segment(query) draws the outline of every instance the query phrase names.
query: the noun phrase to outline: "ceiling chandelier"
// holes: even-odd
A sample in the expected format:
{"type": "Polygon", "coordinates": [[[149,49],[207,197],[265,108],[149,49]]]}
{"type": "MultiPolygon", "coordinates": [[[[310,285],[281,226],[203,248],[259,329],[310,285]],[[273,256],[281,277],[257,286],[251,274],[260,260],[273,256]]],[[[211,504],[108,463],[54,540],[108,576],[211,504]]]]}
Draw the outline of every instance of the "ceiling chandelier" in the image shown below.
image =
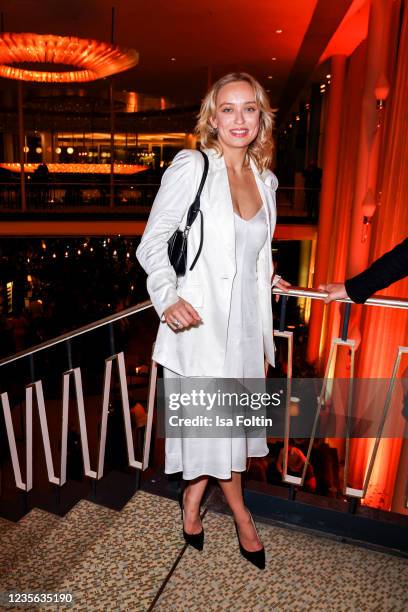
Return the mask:
{"type": "Polygon", "coordinates": [[[103,42],[90,39],[84,39],[72,36],[43,35],[28,33],[1,33],[0,38],[0,77],[26,81],[64,83],[82,82],[91,81],[124,71],[138,64],[138,53],[134,50],[121,50],[118,46],[103,42]],[[32,64],[45,64],[45,69],[33,69],[32,64]],[[59,69],[54,71],[48,70],[51,64],[57,65],[59,69]]]}

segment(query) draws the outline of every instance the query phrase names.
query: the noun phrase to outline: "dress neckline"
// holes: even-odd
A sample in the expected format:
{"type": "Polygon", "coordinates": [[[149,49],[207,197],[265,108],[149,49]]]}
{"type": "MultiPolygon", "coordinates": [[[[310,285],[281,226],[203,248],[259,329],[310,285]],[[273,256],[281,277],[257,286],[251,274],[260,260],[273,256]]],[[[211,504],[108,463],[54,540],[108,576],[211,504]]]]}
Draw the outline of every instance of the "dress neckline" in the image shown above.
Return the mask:
{"type": "Polygon", "coordinates": [[[233,212],[236,217],[246,223],[252,222],[251,221],[256,218],[263,209],[263,204],[259,209],[253,216],[248,219],[245,219],[240,216],[235,210],[233,212]]]}

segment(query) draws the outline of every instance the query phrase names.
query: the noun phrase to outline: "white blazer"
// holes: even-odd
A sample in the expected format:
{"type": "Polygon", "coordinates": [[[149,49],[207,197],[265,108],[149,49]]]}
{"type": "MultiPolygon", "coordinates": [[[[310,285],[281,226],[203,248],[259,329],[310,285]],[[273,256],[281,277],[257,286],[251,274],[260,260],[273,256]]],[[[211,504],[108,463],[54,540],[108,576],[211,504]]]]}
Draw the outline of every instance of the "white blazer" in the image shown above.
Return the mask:
{"type": "MultiPolygon", "coordinates": [[[[160,188],[154,201],[146,227],[136,254],[138,260],[148,275],[147,288],[152,302],[160,318],[166,308],[177,301],[179,296],[188,301],[199,313],[203,322],[196,327],[175,332],[164,322],[160,323],[153,358],[158,363],[184,376],[221,376],[225,355],[233,279],[236,273],[234,215],[225,159],[213,149],[204,150],[209,159],[209,170],[201,197],[201,206],[204,222],[204,239],[202,251],[193,270],[188,270],[198,250],[200,241],[200,214],[192,225],[188,239],[187,273],[184,277],[177,277],[167,255],[167,240],[179,226],[184,227],[188,209],[195,197],[204,168],[204,162],[200,151],[186,149],[179,152],[163,176],[160,188]]],[[[271,288],[273,269],[271,242],[276,223],[276,189],[279,183],[273,172],[266,170],[261,175],[251,159],[251,165],[266,213],[268,228],[268,238],[258,257],[257,266],[257,281],[264,342],[264,350],[267,361],[274,366],[274,350],[271,288]]],[[[277,283],[280,277],[274,276],[273,284],[277,283]]]]}

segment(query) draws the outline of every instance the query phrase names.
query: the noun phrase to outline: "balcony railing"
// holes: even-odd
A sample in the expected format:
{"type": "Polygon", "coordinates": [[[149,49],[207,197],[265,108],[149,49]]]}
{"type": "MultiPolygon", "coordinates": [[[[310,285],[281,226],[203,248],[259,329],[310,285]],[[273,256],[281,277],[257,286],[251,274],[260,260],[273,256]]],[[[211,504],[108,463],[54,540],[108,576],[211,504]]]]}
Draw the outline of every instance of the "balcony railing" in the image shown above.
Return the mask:
{"type": "MultiPolygon", "coordinates": [[[[25,206],[22,205],[21,192],[21,184],[17,182],[0,182],[0,212],[73,212],[91,210],[97,210],[107,212],[116,212],[120,210],[127,210],[147,216],[159,187],[159,183],[142,183],[130,180],[119,180],[115,178],[112,203],[108,174],[103,181],[94,180],[73,182],[61,181],[51,181],[44,183],[25,180],[25,206]]],[[[309,217],[315,221],[317,217],[320,190],[316,189],[308,189],[279,186],[277,196],[278,215],[285,217],[309,217]],[[312,215],[312,204],[316,213],[312,215]]]]}
{"type": "MultiPolygon", "coordinates": [[[[155,415],[154,410],[158,365],[150,359],[157,321],[151,302],[147,301],[8,357],[0,361],[0,407],[5,425],[2,431],[0,419],[0,476],[0,513],[16,489],[28,493],[37,487],[62,487],[72,478],[73,462],[76,466],[74,478],[97,482],[118,463],[127,470],[145,471],[152,464],[160,468],[160,460],[150,447],[161,448],[154,434],[155,415]],[[146,409],[143,424],[138,423],[144,405],[146,409]],[[34,409],[38,414],[38,424],[33,419],[34,409]]],[[[286,329],[285,319],[287,302],[293,298],[324,299],[325,294],[311,289],[292,287],[288,291],[274,290],[281,295],[280,319],[274,333],[275,338],[287,344],[288,364],[286,378],[290,390],[294,347],[293,331],[286,329]]],[[[348,487],[347,472],[350,460],[346,448],[344,480],[339,495],[348,500],[364,500],[373,464],[384,429],[390,397],[394,390],[397,368],[403,354],[408,352],[408,347],[396,347],[396,357],[382,420],[363,486],[359,489],[348,487]]],[[[289,473],[286,454],[284,459],[282,484],[291,487],[303,487],[311,450],[316,434],[316,424],[331,373],[329,365],[322,382],[322,387],[310,436],[309,449],[302,474],[296,477],[289,473]]],[[[408,299],[378,297],[368,299],[365,307],[408,309],[408,299]]],[[[347,339],[347,326],[352,302],[347,298],[343,326],[341,338],[334,339],[333,347],[346,346],[353,350],[353,341],[347,339]]],[[[284,448],[287,452],[290,435],[290,394],[289,390],[285,407],[284,448]]]]}
{"type": "MultiPolygon", "coordinates": [[[[103,210],[108,210],[111,204],[109,179],[102,182],[94,181],[74,182],[63,182],[33,183],[26,181],[25,190],[26,210],[36,212],[62,212],[92,209],[103,210]]],[[[114,187],[113,200],[115,208],[126,208],[146,215],[149,211],[159,187],[158,183],[142,183],[127,181],[115,181],[114,187]]],[[[0,212],[24,212],[21,200],[21,185],[17,183],[2,183],[0,185],[0,212]]]]}

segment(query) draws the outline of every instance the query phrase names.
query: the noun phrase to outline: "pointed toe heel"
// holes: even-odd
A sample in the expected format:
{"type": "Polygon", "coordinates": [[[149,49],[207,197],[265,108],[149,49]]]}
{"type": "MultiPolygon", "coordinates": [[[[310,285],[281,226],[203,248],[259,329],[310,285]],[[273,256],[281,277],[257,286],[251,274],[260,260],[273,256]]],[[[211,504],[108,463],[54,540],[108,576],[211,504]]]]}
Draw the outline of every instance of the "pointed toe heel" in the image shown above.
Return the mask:
{"type": "Polygon", "coordinates": [[[203,551],[204,541],[204,528],[200,532],[196,534],[190,534],[185,531],[184,526],[184,507],[183,498],[185,489],[181,489],[178,500],[179,502],[181,513],[181,517],[183,528],[183,535],[185,542],[194,548],[199,551],[203,551]]]}
{"type": "MultiPolygon", "coordinates": [[[[263,546],[259,551],[249,551],[245,549],[242,545],[240,541],[238,527],[236,522],[234,521],[236,532],[240,550],[241,555],[248,561],[254,565],[260,570],[264,570],[266,562],[265,559],[265,550],[263,546]]],[[[256,530],[255,526],[253,522],[252,515],[251,520],[254,526],[255,530],[256,530]]]]}
{"type": "Polygon", "coordinates": [[[183,535],[185,542],[194,548],[199,551],[203,551],[204,541],[204,528],[200,533],[196,534],[187,534],[183,528],[183,535]]]}

